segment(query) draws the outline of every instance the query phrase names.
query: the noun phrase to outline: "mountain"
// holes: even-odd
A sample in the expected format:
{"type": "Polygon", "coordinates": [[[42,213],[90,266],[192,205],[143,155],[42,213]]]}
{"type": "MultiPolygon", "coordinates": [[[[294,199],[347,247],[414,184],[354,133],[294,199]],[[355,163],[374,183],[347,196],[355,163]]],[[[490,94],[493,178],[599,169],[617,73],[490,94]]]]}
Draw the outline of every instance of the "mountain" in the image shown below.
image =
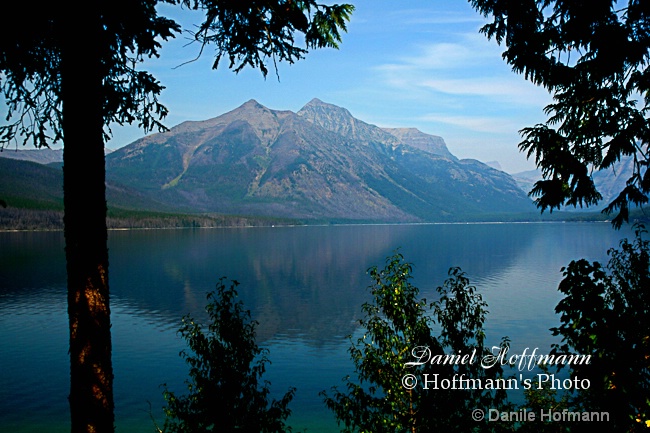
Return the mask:
{"type": "Polygon", "coordinates": [[[493,168],[498,170],[503,171],[503,170],[499,162],[495,160],[496,161],[491,161],[485,162],[485,164],[493,168]]]}
{"type": "Polygon", "coordinates": [[[474,160],[459,160],[449,152],[442,138],[425,134],[413,128],[383,129],[357,119],[346,109],[314,99],[298,112],[272,110],[253,100],[230,112],[209,120],[185,122],[164,133],[150,135],[107,155],[107,179],[110,183],[121,184],[183,212],[212,212],[298,218],[306,220],[411,222],[477,219],[483,216],[516,212],[535,212],[530,201],[509,175],[474,160]]]}
{"type": "MultiPolygon", "coordinates": [[[[50,164],[46,165],[19,158],[0,158],[0,199],[4,199],[10,207],[17,208],[46,209],[63,210],[63,180],[61,168],[50,164]]],[[[107,202],[110,208],[116,208],[128,210],[171,211],[174,207],[157,201],[150,196],[146,196],[136,190],[117,183],[107,182],[106,189],[107,202]]]]}
{"type": "Polygon", "coordinates": [[[604,199],[600,202],[604,207],[617,197],[620,192],[626,187],[626,182],[632,174],[634,169],[634,159],[632,156],[622,157],[615,167],[605,170],[601,170],[593,174],[594,183],[604,199]]]}
{"type": "Polygon", "coordinates": [[[524,192],[529,193],[532,189],[537,181],[542,179],[541,171],[536,169],[534,170],[529,170],[516,173],[512,174],[513,178],[524,192]]]}

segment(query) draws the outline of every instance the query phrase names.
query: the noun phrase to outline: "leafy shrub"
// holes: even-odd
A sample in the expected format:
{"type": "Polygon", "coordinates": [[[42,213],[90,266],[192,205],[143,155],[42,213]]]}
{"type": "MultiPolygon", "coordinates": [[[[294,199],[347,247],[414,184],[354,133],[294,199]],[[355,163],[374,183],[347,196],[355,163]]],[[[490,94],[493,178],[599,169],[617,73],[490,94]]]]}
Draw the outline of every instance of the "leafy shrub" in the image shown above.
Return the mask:
{"type": "Polygon", "coordinates": [[[456,267],[449,270],[450,277],[438,290],[441,299],[432,303],[418,297],[419,290],[409,282],[412,277],[412,265],[405,262],[400,253],[387,259],[386,267],[381,271],[374,267],[369,270],[373,284],[369,287],[374,300],[362,306],[365,316],[359,323],[366,333],[350,346],[349,352],[356,368],[356,376],[344,378],[346,389],[342,391],[335,387],[321,393],[327,406],[333,411],[344,432],[380,432],[487,431],[492,428],[503,427],[501,423],[476,422],[471,418],[472,410],[479,408],[504,408],[506,395],[504,390],[494,391],[482,389],[434,389],[434,377],[440,384],[443,379],[452,380],[454,376],[491,381],[502,376],[502,369],[498,365],[488,369],[482,368],[479,362],[407,365],[417,359],[412,356],[422,350],[430,351],[421,360],[438,355],[469,355],[475,352],[477,360],[490,353],[486,347],[483,326],[487,312],[485,303],[462,271],[456,267]],[[441,329],[438,337],[433,336],[436,324],[441,329]]]}

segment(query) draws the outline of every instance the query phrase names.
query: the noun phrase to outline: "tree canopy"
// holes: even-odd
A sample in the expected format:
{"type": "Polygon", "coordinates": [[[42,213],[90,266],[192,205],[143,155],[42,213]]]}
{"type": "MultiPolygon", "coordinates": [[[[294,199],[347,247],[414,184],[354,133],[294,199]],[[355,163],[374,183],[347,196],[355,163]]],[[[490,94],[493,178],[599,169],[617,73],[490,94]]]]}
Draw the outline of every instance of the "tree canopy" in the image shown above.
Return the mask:
{"type": "Polygon", "coordinates": [[[559,285],[559,290],[564,296],[556,308],[562,324],[551,329],[554,335],[562,336],[562,343],[554,346],[553,353],[574,353],[591,354],[593,361],[586,365],[572,366],[571,376],[590,379],[592,386],[575,396],[574,405],[591,410],[604,410],[609,412],[616,431],[646,431],[650,425],[650,401],[647,396],[650,385],[650,330],[646,323],[650,308],[650,293],[647,289],[650,285],[650,241],[644,238],[647,232],[643,226],[635,225],[635,240],[631,242],[626,239],[621,240],[619,248],[613,248],[608,251],[610,259],[606,266],[583,259],[571,262],[563,271],[564,278],[559,285]]]}
{"type": "Polygon", "coordinates": [[[650,131],[648,112],[650,108],[650,72],[646,69],[650,56],[650,3],[640,0],[619,1],[613,0],[524,0],[515,2],[503,0],[470,0],[471,6],[493,21],[481,28],[482,33],[507,47],[502,56],[513,69],[534,83],[543,86],[553,95],[554,101],[545,108],[548,118],[545,123],[522,129],[523,140],[518,146],[530,157],[534,157],[544,179],[537,182],[531,192],[542,211],[567,205],[580,206],[597,204],[602,197],[592,179],[594,171],[616,168],[616,163],[625,158],[633,158],[634,170],[628,176],[626,185],[603,211],[608,214],[617,213],[612,223],[617,227],[628,220],[630,206],[647,204],[650,191],[650,175],[648,171],[650,131]]]}
{"type": "MultiPolygon", "coordinates": [[[[20,20],[7,20],[0,31],[0,70],[4,73],[0,80],[0,87],[8,107],[7,124],[0,126],[0,138],[3,144],[13,140],[31,141],[36,147],[46,147],[63,139],[61,73],[66,47],[75,29],[68,27],[73,23],[66,15],[72,11],[50,3],[36,9],[31,4],[17,4],[16,16],[31,18],[28,24],[20,20]]],[[[138,122],[146,131],[151,130],[166,113],[166,109],[156,100],[163,87],[150,73],[136,70],[136,65],[146,57],[157,56],[161,46],[160,40],[167,40],[181,29],[173,20],[158,16],[155,10],[156,1],[137,1],[120,4],[106,3],[98,5],[101,26],[85,37],[95,37],[91,46],[101,60],[98,71],[87,71],[102,77],[102,111],[104,124],[138,122]]],[[[90,18],[86,16],[79,28],[90,27],[90,18]]]]}
{"type": "MultiPolygon", "coordinates": [[[[203,47],[215,45],[215,69],[224,55],[229,61],[228,67],[238,72],[247,66],[259,69],[266,76],[269,64],[285,61],[291,63],[301,59],[312,48],[337,47],[353,8],[350,4],[324,5],[312,0],[293,1],[289,0],[210,1],[194,0],[140,0],[138,1],[101,3],[93,6],[101,22],[90,45],[101,57],[101,70],[97,72],[102,79],[103,115],[106,138],[110,132],[108,125],[137,123],[145,132],[164,128],[161,122],[168,110],[157,99],[164,87],[151,73],[136,68],[145,58],[158,57],[162,42],[174,37],[183,30],[174,20],[158,15],[156,5],[166,3],[204,12],[204,20],[191,35],[203,47]],[[304,48],[296,42],[296,34],[303,34],[304,48]]],[[[67,37],[72,33],[78,42],[79,37],[72,24],[79,20],[69,18],[70,9],[49,3],[35,7],[28,3],[15,4],[14,16],[18,19],[6,20],[0,31],[0,89],[8,109],[5,124],[0,126],[0,146],[16,139],[32,143],[37,147],[46,147],[63,139],[62,117],[61,70],[62,56],[67,37]]]]}

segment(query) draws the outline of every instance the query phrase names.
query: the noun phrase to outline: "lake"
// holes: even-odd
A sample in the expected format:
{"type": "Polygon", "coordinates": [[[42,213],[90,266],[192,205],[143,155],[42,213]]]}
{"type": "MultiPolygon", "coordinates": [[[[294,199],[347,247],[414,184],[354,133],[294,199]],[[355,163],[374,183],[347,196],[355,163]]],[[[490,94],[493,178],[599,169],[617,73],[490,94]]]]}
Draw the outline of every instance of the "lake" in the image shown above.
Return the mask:
{"type": "MultiPolygon", "coordinates": [[[[380,268],[397,249],[414,267],[414,283],[428,300],[435,299],[435,288],[445,281],[450,266],[460,266],[488,303],[487,339],[496,345],[506,335],[511,338],[514,353],[530,346],[545,354],[553,340],[548,329],[560,322],[553,309],[560,299],[557,286],[562,277],[560,269],[576,258],[607,262],[606,251],[624,237],[632,238],[631,229],[614,231],[608,223],[455,224],[276,227],[259,228],[113,231],[109,233],[110,277],[117,433],[153,432],[153,418],[162,425],[162,383],[178,394],[184,394],[188,369],[179,355],[185,344],[176,334],[183,314],[204,317],[205,296],[222,276],[239,281],[239,295],[258,323],[257,343],[270,350],[271,363],[265,376],[277,397],[291,386],[297,387],[289,423],[296,429],[323,433],[337,431],[335,421],[317,393],[341,383],[341,379],[354,371],[347,352],[350,343],[347,336],[360,332],[357,326],[362,304],[369,300],[367,269],[375,264],[380,268]]],[[[64,242],[61,232],[0,233],[0,432],[69,432],[68,395],[69,379],[64,242]]]]}

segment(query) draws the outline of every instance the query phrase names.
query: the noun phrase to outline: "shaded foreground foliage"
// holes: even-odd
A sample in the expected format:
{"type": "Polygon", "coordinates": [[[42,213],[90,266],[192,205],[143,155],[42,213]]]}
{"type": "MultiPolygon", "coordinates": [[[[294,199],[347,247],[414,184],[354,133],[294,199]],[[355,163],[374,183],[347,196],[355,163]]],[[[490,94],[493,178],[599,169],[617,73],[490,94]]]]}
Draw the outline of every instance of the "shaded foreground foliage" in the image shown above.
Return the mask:
{"type": "MultiPolygon", "coordinates": [[[[650,241],[643,240],[644,226],[636,226],[636,239],[631,242],[626,239],[608,252],[610,259],[606,267],[583,259],[571,262],[566,268],[558,290],[565,295],[556,308],[561,324],[550,331],[562,341],[553,346],[551,354],[592,355],[589,363],[569,365],[556,364],[558,369],[566,368],[570,377],[588,380],[591,384],[586,390],[564,392],[548,386],[525,389],[525,403],[518,407],[507,400],[506,387],[437,387],[433,383],[456,378],[477,379],[484,384],[509,380],[500,363],[487,367],[479,361],[495,354],[495,348],[487,349],[484,327],[488,305],[460,268],[450,268],[448,279],[437,290],[440,299],[430,303],[419,297],[419,290],[411,284],[412,267],[399,253],[387,258],[384,269],[370,268],[372,300],[361,307],[366,316],[358,322],[364,333],[349,349],[356,372],[344,378],[344,389],[334,387],[321,393],[325,403],[333,412],[343,432],[494,432],[507,431],[530,432],[581,432],[594,430],[594,422],[564,420],[560,422],[541,419],[540,412],[607,413],[609,419],[597,425],[613,432],[649,431],[650,425],[650,291],[650,241]],[[534,421],[515,422],[511,419],[487,419],[488,409],[512,413],[525,409],[538,415],[534,421]],[[459,355],[456,361],[433,363],[431,358],[459,355]],[[486,417],[478,420],[472,417],[474,409],[484,409],[486,417]],[[462,355],[473,355],[475,362],[460,362],[462,355]]],[[[255,344],[255,324],[239,302],[235,302],[235,283],[227,290],[221,279],[215,292],[208,295],[208,313],[212,321],[205,330],[187,315],[179,332],[188,342],[191,353],[182,352],[190,367],[189,396],[179,397],[165,388],[166,408],[165,432],[218,431],[282,432],[291,430],[285,423],[290,413],[288,406],[295,392],[292,387],[280,401],[268,401],[269,383],[261,381],[268,353],[255,344]]],[[[509,339],[503,338],[499,346],[500,350],[509,348],[509,339]]],[[[542,372],[552,374],[551,367],[541,365],[542,372]]]]}
{"type": "Polygon", "coordinates": [[[218,283],[215,291],[209,293],[206,310],[211,322],[205,327],[198,323],[189,315],[184,317],[179,333],[187,341],[189,350],[181,353],[190,368],[187,395],[179,396],[165,386],[164,395],[167,405],[164,409],[166,420],[162,431],[172,433],[217,432],[253,432],[266,433],[291,431],[284,423],[290,412],[288,405],[296,391],[293,387],[279,400],[269,400],[270,384],[262,379],[268,359],[268,351],[258,347],[255,341],[256,322],[250,320],[250,311],[244,310],[242,301],[237,301],[236,280],[227,288],[222,277],[218,283]]]}
{"type": "MultiPolygon", "coordinates": [[[[485,422],[475,422],[470,413],[478,407],[506,408],[505,390],[459,389],[425,389],[425,380],[433,387],[433,381],[459,377],[494,380],[502,377],[503,371],[500,366],[485,370],[476,362],[449,364],[432,364],[424,361],[437,355],[475,354],[475,360],[491,353],[486,346],[483,326],[487,313],[487,306],[460,268],[451,268],[443,286],[437,288],[440,300],[430,303],[418,297],[419,290],[409,282],[412,277],[412,265],[405,262],[400,253],[388,258],[384,269],[371,268],[369,272],[373,283],[370,287],[373,301],[362,306],[366,316],[358,322],[365,331],[364,335],[351,345],[349,351],[356,368],[356,375],[344,378],[345,390],[341,391],[336,387],[322,393],[326,404],[335,414],[344,432],[386,432],[487,431],[494,427],[485,422]],[[422,365],[409,365],[423,354],[422,365]],[[435,336],[435,328],[439,328],[439,336],[435,336]]],[[[501,345],[508,345],[505,338],[501,345]]]]}
{"type": "Polygon", "coordinates": [[[650,242],[642,237],[646,232],[643,226],[636,225],[634,241],[622,240],[618,249],[613,248],[608,251],[610,258],[605,268],[598,262],[591,263],[584,259],[573,261],[563,270],[565,276],[558,289],[565,295],[556,308],[556,313],[560,314],[561,325],[552,329],[553,334],[562,336],[562,342],[554,347],[554,353],[565,353],[592,354],[591,364],[572,366],[571,376],[589,379],[591,383],[590,389],[573,396],[570,405],[578,409],[604,411],[610,414],[612,431],[648,431],[650,427],[650,320],[650,242]]]}

